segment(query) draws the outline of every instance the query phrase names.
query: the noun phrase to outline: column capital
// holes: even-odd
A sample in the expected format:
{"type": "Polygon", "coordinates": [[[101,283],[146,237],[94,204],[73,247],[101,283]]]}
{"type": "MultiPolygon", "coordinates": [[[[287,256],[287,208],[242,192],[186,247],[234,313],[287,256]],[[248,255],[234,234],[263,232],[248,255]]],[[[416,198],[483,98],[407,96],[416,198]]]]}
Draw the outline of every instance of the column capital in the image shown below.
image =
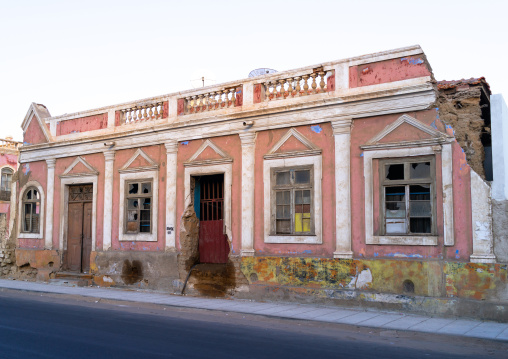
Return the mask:
{"type": "Polygon", "coordinates": [[[106,150],[108,151],[104,151],[103,153],[107,162],[112,161],[114,160],[115,156],[115,151],[113,150],[106,150]]]}
{"type": "Polygon", "coordinates": [[[170,141],[166,141],[164,145],[165,145],[167,153],[168,154],[173,153],[177,153],[178,151],[178,141],[174,140],[168,140],[170,141]]]}
{"type": "Polygon", "coordinates": [[[254,132],[241,132],[243,133],[239,133],[239,136],[241,141],[241,145],[242,147],[247,146],[254,146],[255,144],[256,134],[258,133],[254,132]]]}
{"type": "Polygon", "coordinates": [[[344,118],[339,118],[331,121],[331,123],[334,135],[345,134],[350,134],[351,130],[352,121],[352,117],[342,117],[344,118]]]}
{"type": "Polygon", "coordinates": [[[55,168],[56,163],[56,159],[52,158],[50,159],[46,159],[46,164],[47,162],[48,169],[52,169],[55,168]]]}

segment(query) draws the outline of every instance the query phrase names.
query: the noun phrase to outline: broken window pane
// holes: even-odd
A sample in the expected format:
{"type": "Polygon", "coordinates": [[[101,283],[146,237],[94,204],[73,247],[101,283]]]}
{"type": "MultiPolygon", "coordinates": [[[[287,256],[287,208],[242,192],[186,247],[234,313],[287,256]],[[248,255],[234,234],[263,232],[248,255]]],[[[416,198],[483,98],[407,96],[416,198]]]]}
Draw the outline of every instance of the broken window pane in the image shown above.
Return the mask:
{"type": "Polygon", "coordinates": [[[404,178],[404,164],[390,164],[392,165],[387,165],[385,166],[386,172],[386,179],[391,180],[403,180],[404,178]]]}
{"type": "Polygon", "coordinates": [[[151,183],[142,183],[141,193],[146,194],[151,193],[151,183]]]}
{"type": "Polygon", "coordinates": [[[405,186],[397,186],[395,187],[386,187],[385,190],[386,201],[388,202],[393,201],[404,201],[405,199],[405,186]]]}
{"type": "Polygon", "coordinates": [[[129,186],[129,192],[127,193],[132,194],[137,194],[138,192],[139,184],[137,183],[130,183],[129,186]]]}
{"type": "Polygon", "coordinates": [[[137,210],[129,210],[127,213],[127,220],[130,221],[137,221],[138,217],[138,214],[137,210]]]}
{"type": "Polygon", "coordinates": [[[410,232],[413,233],[431,233],[431,218],[410,218],[410,232]]]}
{"type": "Polygon", "coordinates": [[[144,210],[150,209],[151,202],[151,198],[146,198],[144,199],[143,200],[143,204],[142,209],[146,209],[144,210]]]}
{"type": "Polygon", "coordinates": [[[386,202],[386,209],[385,213],[387,218],[405,218],[406,214],[405,207],[405,202],[386,202]]]}
{"type": "Polygon", "coordinates": [[[409,190],[410,192],[410,200],[430,200],[430,185],[426,185],[422,184],[423,185],[411,185],[409,190]]]}
{"type": "Polygon", "coordinates": [[[128,202],[128,209],[134,209],[138,208],[138,199],[129,199],[128,202]]]}
{"type": "Polygon", "coordinates": [[[423,162],[421,163],[411,163],[409,169],[410,167],[410,178],[412,179],[429,178],[430,176],[430,162],[423,162]]]}
{"type": "Polygon", "coordinates": [[[138,230],[138,225],[137,221],[135,222],[127,222],[127,232],[137,232],[138,230]]]}

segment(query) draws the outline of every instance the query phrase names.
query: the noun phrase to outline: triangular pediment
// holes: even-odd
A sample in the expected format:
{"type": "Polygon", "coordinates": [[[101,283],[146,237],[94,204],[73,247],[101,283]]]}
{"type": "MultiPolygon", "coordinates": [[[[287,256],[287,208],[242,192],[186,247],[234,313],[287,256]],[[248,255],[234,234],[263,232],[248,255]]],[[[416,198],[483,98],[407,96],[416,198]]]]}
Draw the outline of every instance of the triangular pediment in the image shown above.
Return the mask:
{"type": "Polygon", "coordinates": [[[95,168],[88,163],[85,159],[80,156],[78,156],[67,168],[62,175],[63,176],[75,176],[94,175],[98,175],[99,173],[95,168]]]}
{"type": "Polygon", "coordinates": [[[147,170],[154,170],[158,169],[158,164],[149,157],[143,150],[139,148],[133,155],[124,165],[119,171],[122,172],[140,171],[147,170]]]}
{"type": "Polygon", "coordinates": [[[291,127],[281,138],[270,150],[264,157],[265,159],[283,157],[294,157],[321,154],[321,149],[315,145],[297,130],[291,127]]]}
{"type": "Polygon", "coordinates": [[[52,137],[44,119],[50,117],[50,113],[45,106],[40,104],[32,103],[29,108],[29,109],[22,124],[22,128],[24,133],[24,141],[27,145],[39,143],[50,142],[52,141],[52,137]]]}
{"type": "Polygon", "coordinates": [[[233,160],[230,156],[209,139],[207,139],[189,159],[188,161],[184,163],[185,166],[189,166],[208,165],[221,163],[232,162],[233,160]]]}
{"type": "Polygon", "coordinates": [[[428,125],[406,114],[404,114],[395,121],[386,127],[375,136],[368,141],[366,145],[362,146],[363,149],[374,149],[386,147],[395,147],[399,146],[406,147],[439,144],[449,141],[452,137],[447,135],[428,125]]]}

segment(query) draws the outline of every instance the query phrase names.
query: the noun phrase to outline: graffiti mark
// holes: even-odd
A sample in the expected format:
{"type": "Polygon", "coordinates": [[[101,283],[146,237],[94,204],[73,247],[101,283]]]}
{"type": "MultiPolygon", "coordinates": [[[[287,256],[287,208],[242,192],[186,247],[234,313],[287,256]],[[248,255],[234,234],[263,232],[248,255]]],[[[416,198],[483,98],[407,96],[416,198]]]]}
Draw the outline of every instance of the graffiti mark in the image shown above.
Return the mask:
{"type": "Polygon", "coordinates": [[[421,58],[405,57],[406,58],[401,58],[400,62],[407,62],[409,64],[414,65],[418,65],[424,63],[424,62],[421,58]]]}

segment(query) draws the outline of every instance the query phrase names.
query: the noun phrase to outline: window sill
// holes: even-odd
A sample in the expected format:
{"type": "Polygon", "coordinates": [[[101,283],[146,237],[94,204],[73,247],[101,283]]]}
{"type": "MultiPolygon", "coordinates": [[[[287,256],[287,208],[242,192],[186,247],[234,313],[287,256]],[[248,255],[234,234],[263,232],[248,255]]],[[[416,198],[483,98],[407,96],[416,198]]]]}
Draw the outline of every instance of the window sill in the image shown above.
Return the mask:
{"type": "Polygon", "coordinates": [[[121,242],[131,241],[150,242],[156,242],[157,240],[157,234],[155,233],[140,233],[134,234],[130,233],[124,233],[121,238],[119,238],[120,243],[121,242]]]}
{"type": "Polygon", "coordinates": [[[367,240],[365,244],[386,245],[419,245],[430,246],[438,244],[438,236],[374,236],[367,240]]]}
{"type": "Polygon", "coordinates": [[[38,233],[19,233],[18,238],[31,239],[41,239],[43,238],[42,234],[38,233]]]}
{"type": "Polygon", "coordinates": [[[322,240],[320,236],[314,235],[270,235],[265,237],[265,243],[272,243],[303,244],[322,244],[322,240]]]}

